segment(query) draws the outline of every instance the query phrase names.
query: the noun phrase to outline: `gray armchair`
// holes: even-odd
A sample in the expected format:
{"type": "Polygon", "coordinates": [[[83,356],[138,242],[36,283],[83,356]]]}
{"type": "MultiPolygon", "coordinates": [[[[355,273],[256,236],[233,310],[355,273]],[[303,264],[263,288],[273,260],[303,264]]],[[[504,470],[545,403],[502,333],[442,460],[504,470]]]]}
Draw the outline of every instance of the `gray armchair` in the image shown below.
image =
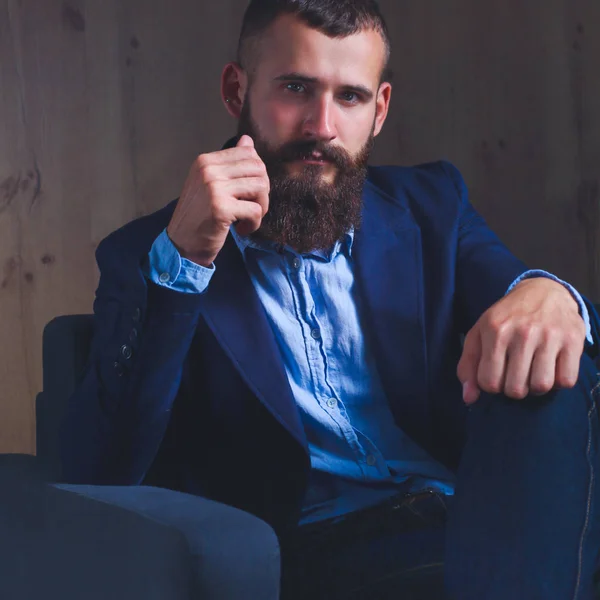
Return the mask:
{"type": "Polygon", "coordinates": [[[279,593],[279,566],[277,538],[269,526],[253,516],[231,507],[202,498],[165,489],[149,487],[73,486],[52,484],[61,478],[59,430],[71,394],[84,374],[93,333],[93,315],[73,315],[55,318],[45,327],[43,339],[43,390],[36,398],[37,434],[37,457],[18,455],[0,456],[0,597],[21,600],[48,598],[99,600],[110,598],[117,600],[230,600],[250,597],[275,600],[279,593]]]}
{"type": "Polygon", "coordinates": [[[51,480],[57,480],[60,476],[59,431],[61,422],[65,413],[69,399],[84,374],[93,334],[93,315],[68,315],[55,318],[46,325],[43,336],[43,391],[39,393],[36,399],[36,435],[37,455],[40,466],[51,480]]]}

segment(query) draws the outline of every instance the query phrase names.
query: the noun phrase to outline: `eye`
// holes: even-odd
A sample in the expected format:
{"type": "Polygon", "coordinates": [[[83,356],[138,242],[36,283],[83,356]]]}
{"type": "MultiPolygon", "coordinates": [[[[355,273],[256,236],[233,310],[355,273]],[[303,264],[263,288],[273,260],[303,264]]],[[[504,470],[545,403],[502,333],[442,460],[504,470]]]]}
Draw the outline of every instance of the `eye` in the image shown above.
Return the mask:
{"type": "Polygon", "coordinates": [[[297,93],[301,93],[305,91],[305,87],[303,84],[299,83],[291,82],[286,85],[286,89],[292,92],[297,93]]]}
{"type": "Polygon", "coordinates": [[[353,104],[357,103],[360,99],[357,93],[350,91],[345,91],[347,92],[342,92],[341,97],[343,101],[348,103],[353,104]]]}

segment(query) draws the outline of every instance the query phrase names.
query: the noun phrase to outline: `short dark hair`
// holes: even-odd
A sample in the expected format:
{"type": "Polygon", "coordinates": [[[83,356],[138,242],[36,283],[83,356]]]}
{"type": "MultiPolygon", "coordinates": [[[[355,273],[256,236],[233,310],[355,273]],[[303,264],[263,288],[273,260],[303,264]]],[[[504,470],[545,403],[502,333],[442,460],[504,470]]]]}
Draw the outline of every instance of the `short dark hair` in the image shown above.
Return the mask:
{"type": "Polygon", "coordinates": [[[377,31],[384,40],[386,52],[384,67],[381,76],[381,82],[390,81],[392,76],[389,66],[391,47],[388,28],[376,0],[251,0],[244,15],[237,53],[237,62],[248,71],[251,48],[258,40],[259,36],[267,30],[278,17],[285,15],[293,15],[309,26],[333,38],[343,38],[370,29],[377,31]]]}

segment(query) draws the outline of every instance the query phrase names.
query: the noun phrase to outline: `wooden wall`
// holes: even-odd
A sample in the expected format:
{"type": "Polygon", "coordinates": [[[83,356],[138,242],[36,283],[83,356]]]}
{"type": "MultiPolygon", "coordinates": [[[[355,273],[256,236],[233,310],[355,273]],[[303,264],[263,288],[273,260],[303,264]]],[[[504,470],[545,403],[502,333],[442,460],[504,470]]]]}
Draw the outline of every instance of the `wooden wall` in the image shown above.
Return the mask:
{"type": "MultiPolygon", "coordinates": [[[[90,312],[97,276],[93,250],[104,236],[133,217],[153,211],[178,195],[192,159],[200,152],[216,149],[235,129],[219,102],[218,88],[221,66],[233,56],[244,0],[0,0],[0,452],[35,452],[34,396],[41,387],[41,335],[44,324],[57,314],[90,312]]],[[[583,292],[600,301],[600,172],[600,3],[596,0],[468,0],[403,2],[385,0],[380,3],[388,18],[394,41],[395,88],[391,116],[376,148],[374,162],[410,164],[445,157],[460,166],[470,186],[473,202],[510,247],[532,266],[546,268],[572,281],[583,292]]]]}

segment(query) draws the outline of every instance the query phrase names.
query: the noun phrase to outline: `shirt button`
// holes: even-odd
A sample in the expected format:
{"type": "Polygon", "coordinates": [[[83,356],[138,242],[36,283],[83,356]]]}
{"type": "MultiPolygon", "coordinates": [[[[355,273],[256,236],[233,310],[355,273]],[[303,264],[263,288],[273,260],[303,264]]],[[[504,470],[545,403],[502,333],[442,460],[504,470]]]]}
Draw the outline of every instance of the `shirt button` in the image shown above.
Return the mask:
{"type": "Polygon", "coordinates": [[[169,282],[171,278],[169,273],[165,273],[167,272],[160,274],[159,279],[159,280],[161,283],[165,283],[169,282]]]}
{"type": "Polygon", "coordinates": [[[302,263],[300,259],[295,257],[292,263],[294,269],[300,269],[302,263]]]}
{"type": "Polygon", "coordinates": [[[332,398],[327,401],[327,405],[331,408],[336,408],[337,404],[337,400],[334,398],[332,398]]]}
{"type": "Polygon", "coordinates": [[[314,329],[311,331],[311,335],[313,339],[317,340],[321,339],[321,333],[319,329],[314,329]]]}
{"type": "Polygon", "coordinates": [[[371,455],[368,455],[366,461],[368,466],[375,466],[377,462],[377,460],[375,456],[371,455]]]}

